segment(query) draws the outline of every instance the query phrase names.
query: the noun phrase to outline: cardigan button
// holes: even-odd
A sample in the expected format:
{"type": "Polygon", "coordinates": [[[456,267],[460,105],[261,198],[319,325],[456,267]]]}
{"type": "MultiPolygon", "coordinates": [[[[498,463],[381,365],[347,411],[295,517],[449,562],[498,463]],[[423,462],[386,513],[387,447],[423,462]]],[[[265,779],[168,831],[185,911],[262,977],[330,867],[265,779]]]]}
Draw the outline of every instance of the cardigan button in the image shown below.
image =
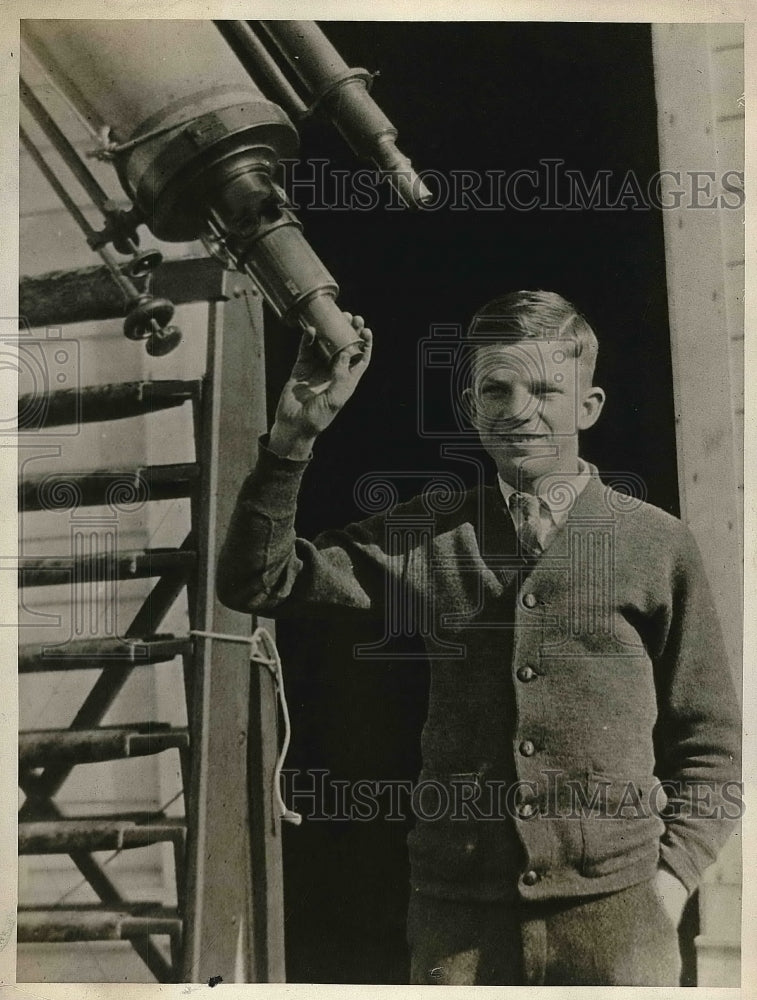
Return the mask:
{"type": "Polygon", "coordinates": [[[524,595],[523,599],[523,603],[527,608],[531,609],[535,607],[537,603],[537,598],[535,594],[529,592],[524,595]]]}
{"type": "Polygon", "coordinates": [[[536,748],[533,742],[529,740],[525,740],[520,743],[519,747],[519,751],[521,755],[528,757],[532,756],[536,753],[536,748]]]}
{"type": "Polygon", "coordinates": [[[523,884],[530,887],[535,885],[539,881],[539,877],[538,873],[534,870],[529,870],[522,875],[522,880],[523,884]]]}
{"type": "Polygon", "coordinates": [[[518,668],[517,673],[517,678],[523,682],[528,682],[532,680],[537,676],[535,671],[531,667],[526,665],[518,668]]]}

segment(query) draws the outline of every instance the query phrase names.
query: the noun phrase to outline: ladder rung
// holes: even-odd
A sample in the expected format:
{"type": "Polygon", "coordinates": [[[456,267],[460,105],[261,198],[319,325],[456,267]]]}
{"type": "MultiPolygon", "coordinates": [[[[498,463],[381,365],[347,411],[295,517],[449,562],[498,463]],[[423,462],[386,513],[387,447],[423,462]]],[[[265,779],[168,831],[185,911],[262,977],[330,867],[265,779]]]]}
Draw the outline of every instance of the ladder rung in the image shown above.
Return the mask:
{"type": "Polygon", "coordinates": [[[118,470],[112,469],[88,472],[50,473],[27,478],[19,485],[18,496],[19,509],[28,511],[69,509],[74,507],[164,500],[190,496],[199,479],[199,466],[193,463],[186,463],[118,470]]]}
{"type": "Polygon", "coordinates": [[[180,934],[182,923],[175,910],[156,907],[149,913],[132,913],[127,910],[116,911],[97,908],[69,907],[68,908],[30,909],[18,908],[18,941],[25,943],[93,941],[98,940],[123,940],[153,934],[180,934]]]}
{"type": "Polygon", "coordinates": [[[24,767],[38,767],[49,763],[52,758],[55,762],[84,763],[122,759],[159,753],[168,749],[183,749],[189,746],[188,730],[184,728],[171,728],[170,724],[150,722],[129,725],[77,730],[67,729],[24,731],[19,733],[19,764],[24,767]]]}
{"type": "Polygon", "coordinates": [[[69,853],[73,851],[94,851],[131,849],[166,841],[177,842],[184,838],[185,824],[176,820],[162,819],[143,825],[130,820],[94,818],[96,819],[57,820],[22,822],[18,824],[19,853],[24,855],[69,853]]]}
{"type": "MultiPolygon", "coordinates": [[[[64,819],[69,821],[88,822],[94,820],[116,822],[130,822],[140,826],[148,826],[152,824],[162,824],[167,818],[165,811],[158,810],[148,811],[126,810],[122,809],[115,813],[90,814],[82,816],[74,815],[68,815],[64,817],[59,817],[57,821],[64,819]]],[[[35,807],[33,800],[27,798],[27,803],[31,803],[32,812],[26,821],[31,822],[41,820],[47,821],[51,819],[49,813],[43,813],[37,816],[33,811],[35,807]]],[[[172,822],[185,822],[185,817],[179,815],[169,817],[172,822]]],[[[46,809],[45,803],[41,803],[41,808],[46,809]]]]}
{"type": "Polygon", "coordinates": [[[171,635],[156,635],[144,638],[124,638],[118,637],[71,641],[61,646],[34,644],[23,646],[19,649],[18,669],[20,673],[88,669],[120,669],[171,661],[175,656],[188,653],[192,648],[192,640],[188,637],[175,637],[171,635]]]}
{"type": "Polygon", "coordinates": [[[80,557],[24,557],[19,560],[19,587],[46,586],[68,584],[77,581],[125,579],[136,579],[162,576],[170,571],[183,570],[189,571],[194,565],[196,554],[190,550],[165,548],[155,548],[140,550],[121,550],[80,557]]]}
{"type": "MultiPolygon", "coordinates": [[[[79,269],[58,271],[21,278],[19,285],[19,327],[57,327],[68,324],[123,316],[126,310],[124,295],[105,266],[97,265],[79,269]]],[[[183,303],[217,301],[224,297],[224,270],[217,260],[210,258],[165,260],[152,276],[150,294],[170,299],[177,307],[183,303]]]]}
{"type": "Polygon", "coordinates": [[[201,384],[200,380],[160,380],[107,384],[76,389],[55,390],[42,398],[38,392],[19,396],[18,407],[20,433],[64,425],[106,421],[141,415],[181,405],[188,400],[198,396],[201,384]]]}

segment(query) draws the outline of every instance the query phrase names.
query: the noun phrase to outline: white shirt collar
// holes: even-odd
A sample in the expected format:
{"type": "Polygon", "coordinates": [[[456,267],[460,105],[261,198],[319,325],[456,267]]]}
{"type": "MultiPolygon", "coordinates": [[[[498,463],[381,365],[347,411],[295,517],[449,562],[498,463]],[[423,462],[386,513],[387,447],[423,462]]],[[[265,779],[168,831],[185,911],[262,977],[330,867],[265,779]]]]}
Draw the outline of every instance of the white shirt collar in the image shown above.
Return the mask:
{"type": "MultiPolygon", "coordinates": [[[[573,506],[592,476],[597,474],[596,467],[578,457],[578,472],[574,474],[559,474],[544,477],[539,486],[538,495],[543,504],[547,507],[554,523],[559,526],[566,521],[573,506]],[[562,487],[569,487],[568,491],[562,487]]],[[[497,478],[500,491],[509,511],[509,499],[517,490],[498,474],[497,478]]]]}

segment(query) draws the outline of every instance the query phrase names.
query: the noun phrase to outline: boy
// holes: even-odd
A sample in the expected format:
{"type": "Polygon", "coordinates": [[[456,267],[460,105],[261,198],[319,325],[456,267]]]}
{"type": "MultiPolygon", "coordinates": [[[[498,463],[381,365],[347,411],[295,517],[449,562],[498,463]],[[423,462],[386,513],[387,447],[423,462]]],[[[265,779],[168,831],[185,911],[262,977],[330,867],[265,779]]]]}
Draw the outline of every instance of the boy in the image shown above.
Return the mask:
{"type": "Polygon", "coordinates": [[[496,484],[469,490],[438,505],[431,494],[308,542],[293,531],[298,484],[316,439],[348,400],[370,362],[371,336],[359,316],[352,320],[366,347],[357,363],[342,354],[327,373],[306,340],[279,403],[270,438],[261,442],[258,464],[242,488],[217,573],[220,600],[241,611],[283,616],[310,606],[355,609],[386,617],[388,597],[418,607],[431,668],[429,711],[422,738],[423,764],[415,828],[409,838],[412,891],[408,923],[413,983],[505,985],[677,985],[680,972],[676,928],[685,900],[722,845],[739,810],[735,789],[740,733],[735,695],[697,548],[681,522],[658,509],[610,489],[578,454],[578,435],[598,420],[606,397],[592,382],[598,342],[586,320],[558,294],[538,291],[507,294],[479,309],[468,332],[472,364],[462,402],[498,472],[496,484]],[[387,525],[427,518],[434,515],[431,541],[389,545],[387,525]]]}

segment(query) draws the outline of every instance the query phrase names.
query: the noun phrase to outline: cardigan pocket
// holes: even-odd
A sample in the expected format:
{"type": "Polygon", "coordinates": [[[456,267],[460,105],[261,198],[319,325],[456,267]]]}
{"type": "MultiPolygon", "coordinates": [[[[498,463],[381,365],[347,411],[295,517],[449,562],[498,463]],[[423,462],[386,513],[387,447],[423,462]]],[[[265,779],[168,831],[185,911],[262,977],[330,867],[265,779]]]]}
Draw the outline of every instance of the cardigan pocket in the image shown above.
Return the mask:
{"type": "Polygon", "coordinates": [[[657,857],[659,850],[659,840],[665,826],[650,801],[650,791],[656,783],[652,775],[641,778],[612,775],[591,771],[587,775],[586,799],[579,803],[583,846],[582,875],[595,878],[606,876],[657,857]]]}
{"type": "Polygon", "coordinates": [[[414,790],[412,803],[416,825],[407,838],[413,864],[443,870],[452,879],[463,876],[473,863],[478,841],[478,824],[475,819],[474,805],[481,791],[481,772],[468,772],[450,773],[424,769],[414,790]]]}

